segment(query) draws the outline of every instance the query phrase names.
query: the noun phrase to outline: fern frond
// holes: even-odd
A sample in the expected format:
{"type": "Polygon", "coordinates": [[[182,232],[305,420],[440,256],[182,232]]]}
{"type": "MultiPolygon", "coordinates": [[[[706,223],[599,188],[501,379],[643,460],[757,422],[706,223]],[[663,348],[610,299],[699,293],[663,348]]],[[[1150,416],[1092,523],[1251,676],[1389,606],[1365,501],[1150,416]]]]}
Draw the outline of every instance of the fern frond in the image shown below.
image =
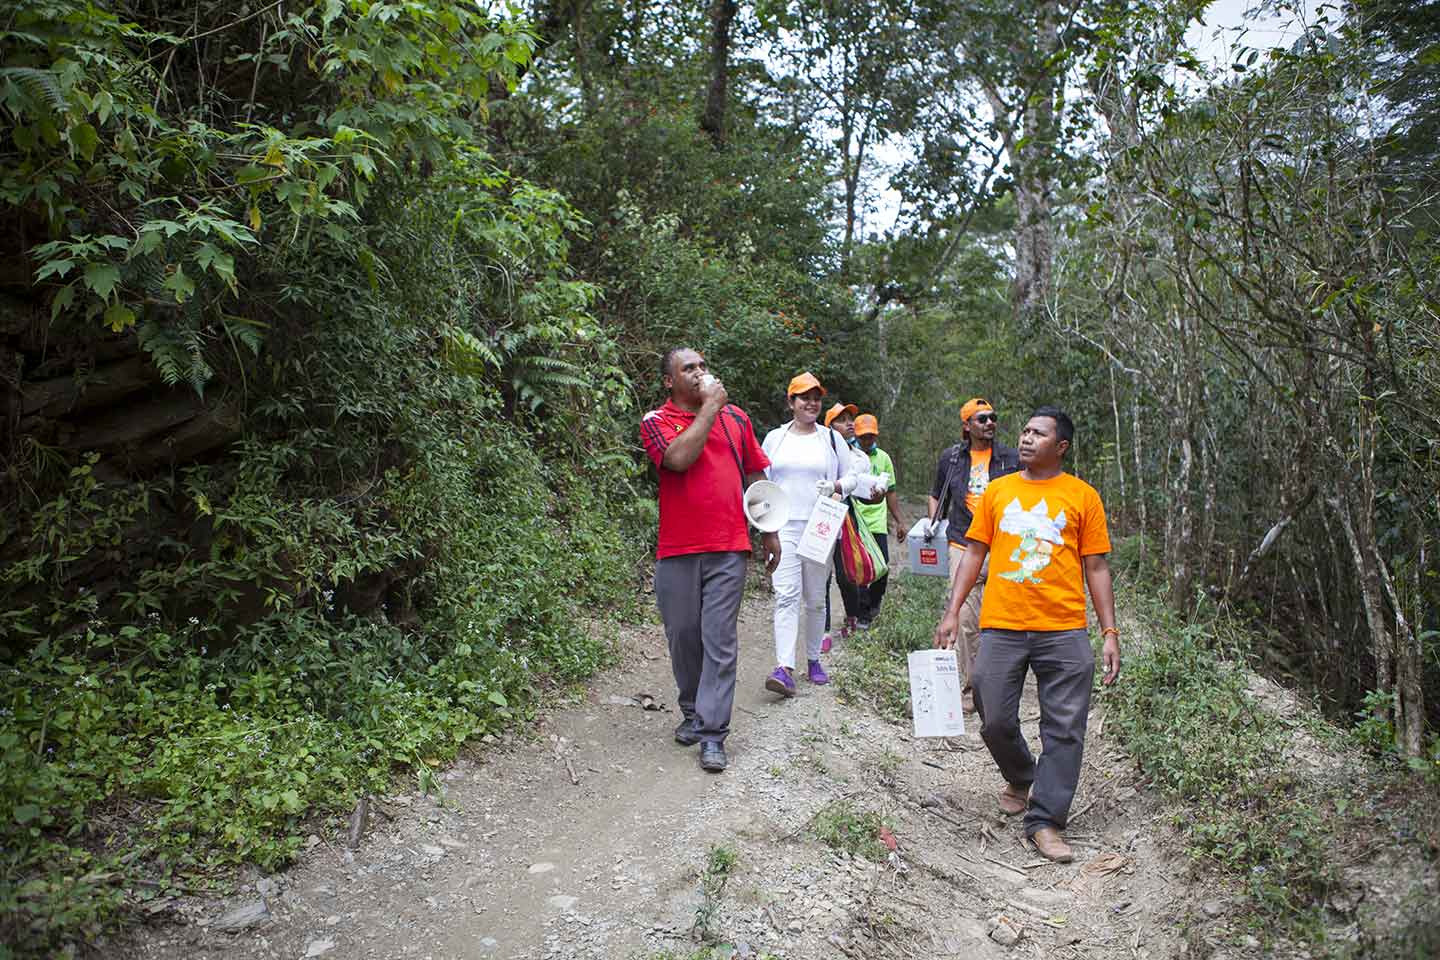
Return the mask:
{"type": "Polygon", "coordinates": [[[46,104],[53,112],[60,113],[69,108],[60,81],[53,71],[30,67],[0,67],[0,78],[6,78],[11,80],[27,92],[34,100],[46,104]]]}
{"type": "Polygon", "coordinates": [[[160,374],[164,383],[169,386],[176,386],[184,376],[184,371],[188,364],[188,357],[183,345],[167,328],[152,320],[147,320],[138,327],[137,334],[141,347],[150,357],[160,374]]]}
{"type": "Polygon", "coordinates": [[[204,357],[202,340],[195,331],[185,331],[184,341],[189,360],[185,375],[186,381],[202,399],[205,385],[213,376],[214,372],[204,357]]]}
{"type": "Polygon", "coordinates": [[[591,386],[590,382],[582,377],[567,373],[543,371],[519,375],[514,378],[516,385],[530,388],[541,387],[562,387],[587,388],[591,386]]]}
{"type": "Polygon", "coordinates": [[[573,362],[556,357],[537,354],[532,354],[514,357],[512,365],[517,368],[532,368],[536,367],[556,371],[560,371],[578,374],[582,372],[582,368],[573,362]]]}
{"type": "Polygon", "coordinates": [[[446,361],[459,370],[482,370],[487,366],[499,369],[502,365],[501,359],[489,345],[464,329],[452,326],[442,332],[445,347],[444,354],[446,361]]]}
{"type": "Polygon", "coordinates": [[[224,313],[221,318],[225,331],[237,342],[248,348],[254,356],[259,356],[264,342],[264,335],[261,330],[262,324],[244,317],[224,313]]]}

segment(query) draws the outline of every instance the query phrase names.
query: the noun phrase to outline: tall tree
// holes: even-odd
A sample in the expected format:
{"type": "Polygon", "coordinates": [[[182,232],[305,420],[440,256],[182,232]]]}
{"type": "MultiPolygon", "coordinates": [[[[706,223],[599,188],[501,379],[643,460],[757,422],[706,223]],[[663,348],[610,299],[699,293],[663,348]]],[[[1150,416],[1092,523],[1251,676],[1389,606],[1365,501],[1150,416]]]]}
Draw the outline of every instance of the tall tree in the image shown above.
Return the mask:
{"type": "Polygon", "coordinates": [[[826,0],[822,4],[796,1],[764,20],[776,45],[776,58],[785,64],[797,94],[813,107],[801,117],[817,135],[830,139],[840,197],[841,217],[840,253],[842,273],[847,273],[864,215],[864,196],[868,179],[875,174],[875,145],[908,123],[908,103],[913,99],[903,67],[922,52],[924,43],[910,0],[826,0]]]}
{"type": "Polygon", "coordinates": [[[725,120],[732,24],[737,12],[737,0],[711,0],[709,16],[711,30],[710,43],[710,72],[701,119],[701,126],[717,146],[723,143],[725,136],[725,120]]]}

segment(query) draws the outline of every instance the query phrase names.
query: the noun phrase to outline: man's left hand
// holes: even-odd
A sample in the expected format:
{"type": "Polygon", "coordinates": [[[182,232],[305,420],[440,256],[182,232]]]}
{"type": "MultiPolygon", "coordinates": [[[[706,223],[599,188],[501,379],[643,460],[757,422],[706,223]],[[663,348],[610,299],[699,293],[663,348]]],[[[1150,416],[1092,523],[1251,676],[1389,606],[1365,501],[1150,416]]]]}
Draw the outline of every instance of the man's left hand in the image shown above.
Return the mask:
{"type": "Polygon", "coordinates": [[[769,532],[762,535],[763,552],[766,558],[766,572],[773,574],[778,565],[781,555],[781,544],[777,533],[769,532]]]}
{"type": "Polygon", "coordinates": [[[1106,637],[1102,649],[1102,662],[1104,669],[1103,682],[1106,686],[1113,684],[1120,674],[1121,666],[1121,656],[1118,638],[1112,635],[1106,637]]]}

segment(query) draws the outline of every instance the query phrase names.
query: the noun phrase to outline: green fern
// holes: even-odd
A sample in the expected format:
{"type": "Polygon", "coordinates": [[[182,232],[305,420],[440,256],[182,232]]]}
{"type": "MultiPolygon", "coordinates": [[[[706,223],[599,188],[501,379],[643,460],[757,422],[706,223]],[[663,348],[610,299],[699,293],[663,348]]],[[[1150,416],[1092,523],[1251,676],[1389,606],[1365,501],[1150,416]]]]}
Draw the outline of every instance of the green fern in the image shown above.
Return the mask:
{"type": "Polygon", "coordinates": [[[547,355],[535,354],[516,357],[514,363],[518,366],[531,366],[547,368],[553,370],[580,373],[580,367],[570,361],[547,355]]]}
{"type": "Polygon", "coordinates": [[[591,386],[583,368],[572,362],[551,356],[537,354],[515,357],[511,365],[511,380],[518,390],[528,387],[536,390],[547,387],[558,387],[587,388],[591,386]]]}
{"type": "Polygon", "coordinates": [[[176,386],[185,376],[185,369],[188,365],[188,357],[183,344],[169,329],[152,320],[148,320],[139,326],[137,333],[139,344],[150,357],[160,374],[164,383],[169,386],[176,386]]]}
{"type": "Polygon", "coordinates": [[[445,329],[442,333],[445,348],[444,357],[452,367],[463,372],[481,373],[488,367],[498,369],[503,366],[501,359],[491,347],[468,331],[458,327],[451,326],[445,329]]]}
{"type": "Polygon", "coordinates": [[[250,350],[253,355],[259,357],[264,341],[264,336],[261,330],[262,324],[241,316],[224,314],[221,319],[224,328],[229,336],[250,350]]]}
{"type": "Polygon", "coordinates": [[[45,104],[52,112],[61,113],[69,108],[60,81],[53,71],[30,67],[0,67],[0,76],[10,80],[27,92],[35,102],[45,104]]]}

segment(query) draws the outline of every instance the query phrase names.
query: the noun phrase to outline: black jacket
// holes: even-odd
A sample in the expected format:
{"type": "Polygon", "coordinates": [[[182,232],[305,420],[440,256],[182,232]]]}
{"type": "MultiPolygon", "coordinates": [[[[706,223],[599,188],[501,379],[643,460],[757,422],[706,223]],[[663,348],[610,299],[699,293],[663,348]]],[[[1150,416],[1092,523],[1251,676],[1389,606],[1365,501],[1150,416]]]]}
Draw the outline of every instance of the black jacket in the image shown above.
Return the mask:
{"type": "MultiPolygon", "coordinates": [[[[941,510],[945,507],[946,488],[948,483],[949,504],[947,517],[949,521],[947,537],[951,542],[962,543],[973,517],[966,503],[966,496],[970,472],[970,447],[968,441],[948,447],[940,456],[930,495],[941,501],[941,510]]],[[[990,480],[1019,471],[1018,451],[997,441],[993,443],[988,475],[990,480]]]]}

